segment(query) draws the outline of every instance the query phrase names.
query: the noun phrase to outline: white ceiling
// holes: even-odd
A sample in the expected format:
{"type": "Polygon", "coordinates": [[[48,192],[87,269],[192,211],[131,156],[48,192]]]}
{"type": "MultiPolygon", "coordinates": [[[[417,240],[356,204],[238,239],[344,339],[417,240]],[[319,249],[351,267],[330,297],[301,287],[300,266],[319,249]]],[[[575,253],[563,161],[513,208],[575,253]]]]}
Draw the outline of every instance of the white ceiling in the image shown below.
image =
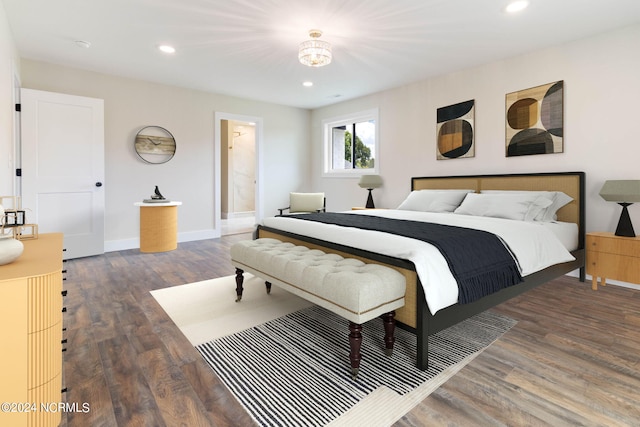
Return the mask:
{"type": "Polygon", "coordinates": [[[640,21],[640,0],[532,0],[528,9],[516,15],[507,15],[503,10],[506,0],[108,0],[2,0],[21,57],[106,73],[235,96],[306,108],[319,107],[420,80],[623,27],[640,21]],[[297,45],[308,38],[308,29],[322,29],[324,39],[333,45],[333,63],[322,68],[307,68],[297,61],[297,45]],[[172,56],[160,53],[156,46],[167,43],[178,49],[172,56]],[[90,41],[89,49],[76,46],[75,40],[90,41]],[[314,87],[304,88],[301,83],[306,80],[314,81],[314,87]]]}

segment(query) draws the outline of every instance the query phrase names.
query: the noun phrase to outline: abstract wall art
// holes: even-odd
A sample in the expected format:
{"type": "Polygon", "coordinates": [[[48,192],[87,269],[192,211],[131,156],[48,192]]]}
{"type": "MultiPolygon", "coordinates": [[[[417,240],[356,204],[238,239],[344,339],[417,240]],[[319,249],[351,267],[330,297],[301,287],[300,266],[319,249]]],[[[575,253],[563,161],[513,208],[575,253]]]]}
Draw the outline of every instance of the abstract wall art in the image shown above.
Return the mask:
{"type": "Polygon", "coordinates": [[[555,82],[507,94],[506,99],[506,157],[539,154],[563,153],[563,81],[555,82]]]}
{"type": "Polygon", "coordinates": [[[437,109],[437,150],[436,157],[438,160],[449,159],[475,157],[474,116],[475,101],[471,100],[437,109]]]}

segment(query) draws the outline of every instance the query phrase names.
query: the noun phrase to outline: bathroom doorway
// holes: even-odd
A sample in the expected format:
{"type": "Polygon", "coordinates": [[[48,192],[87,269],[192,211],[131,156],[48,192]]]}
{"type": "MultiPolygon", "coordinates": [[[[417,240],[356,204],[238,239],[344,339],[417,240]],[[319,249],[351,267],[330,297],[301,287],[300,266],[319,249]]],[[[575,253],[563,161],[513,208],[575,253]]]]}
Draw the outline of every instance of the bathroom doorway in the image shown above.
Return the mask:
{"type": "Polygon", "coordinates": [[[257,221],[256,196],[257,178],[256,173],[257,151],[256,122],[233,119],[220,119],[221,145],[220,155],[221,163],[221,186],[220,190],[221,198],[221,235],[227,235],[248,232],[253,230],[257,221]]]}

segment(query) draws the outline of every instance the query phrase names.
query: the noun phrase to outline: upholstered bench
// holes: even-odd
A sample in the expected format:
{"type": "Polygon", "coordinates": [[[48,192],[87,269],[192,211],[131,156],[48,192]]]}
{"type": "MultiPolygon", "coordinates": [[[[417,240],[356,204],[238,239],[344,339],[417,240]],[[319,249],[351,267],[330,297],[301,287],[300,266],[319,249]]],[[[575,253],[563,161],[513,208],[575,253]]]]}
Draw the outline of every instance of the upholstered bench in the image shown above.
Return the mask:
{"type": "Polygon", "coordinates": [[[376,317],[382,316],[385,330],[385,346],[387,355],[391,355],[394,342],[395,310],[403,306],[406,286],[405,277],[394,269],[373,263],[366,263],[354,258],[345,258],[341,256],[270,238],[262,238],[254,240],[238,242],[231,247],[232,265],[236,266],[237,302],[241,301],[243,288],[243,273],[246,271],[265,280],[268,294],[273,284],[333,312],[349,321],[350,360],[353,379],[357,376],[361,358],[362,324],[376,317]]]}

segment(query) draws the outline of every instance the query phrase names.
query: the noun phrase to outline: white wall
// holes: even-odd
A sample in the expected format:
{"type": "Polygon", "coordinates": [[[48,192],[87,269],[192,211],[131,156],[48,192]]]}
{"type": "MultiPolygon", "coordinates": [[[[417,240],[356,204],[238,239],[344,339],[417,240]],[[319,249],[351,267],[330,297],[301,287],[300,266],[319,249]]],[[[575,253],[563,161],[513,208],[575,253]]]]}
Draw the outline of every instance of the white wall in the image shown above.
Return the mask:
{"type": "Polygon", "coordinates": [[[219,112],[261,117],[264,123],[263,164],[265,214],[270,215],[276,213],[278,208],[287,204],[289,191],[297,191],[309,186],[309,173],[306,166],[309,156],[309,111],[301,109],[259,102],[75,69],[23,59],[21,65],[22,87],[105,99],[105,192],[106,196],[105,237],[107,250],[136,247],[139,230],[139,213],[132,203],[149,197],[156,184],[166,198],[183,201],[178,214],[178,232],[180,241],[212,237],[214,225],[214,113],[219,112]],[[142,162],[133,151],[133,142],[136,132],[145,125],[158,125],[170,130],[176,139],[177,145],[175,157],[165,164],[153,165],[142,162]]]}
{"type": "MultiPolygon", "coordinates": [[[[384,186],[373,191],[376,205],[382,207],[396,207],[410,191],[410,177],[416,176],[571,171],[585,171],[587,175],[587,231],[615,229],[621,210],[617,204],[606,202],[597,194],[606,179],[640,179],[640,139],[638,129],[640,113],[640,24],[595,37],[525,55],[430,79],[313,111],[311,125],[314,160],[312,166],[313,190],[327,192],[328,210],[341,210],[364,205],[367,191],[359,188],[355,178],[322,178],[322,136],[321,121],[326,118],[379,107],[380,147],[379,163],[384,186]],[[505,94],[564,79],[564,153],[505,158],[505,94]],[[436,161],[436,108],[475,99],[476,154],[474,158],[436,161]]],[[[640,203],[629,208],[636,232],[640,234],[640,203]]]]}
{"type": "MultiPolygon", "coordinates": [[[[213,228],[213,116],[215,111],[263,117],[265,126],[264,169],[265,214],[269,215],[287,204],[288,191],[326,191],[328,210],[340,210],[364,204],[367,192],[359,188],[355,179],[322,178],[322,119],[377,107],[380,113],[380,166],[385,185],[373,191],[378,206],[396,206],[408,193],[412,176],[583,170],[587,173],[587,230],[614,230],[621,208],[601,199],[597,194],[605,179],[640,179],[638,168],[640,145],[635,129],[640,87],[637,71],[640,67],[640,24],[572,43],[434,78],[312,111],[298,109],[167,86],[24,60],[21,69],[23,87],[96,97],[105,99],[107,228],[106,240],[115,244],[137,238],[138,218],[132,203],[149,195],[154,185],[159,185],[165,196],[184,201],[179,217],[179,232],[187,237],[213,228]],[[504,153],[504,94],[557,80],[565,81],[565,153],[505,158],[504,153]],[[476,154],[474,158],[436,161],[436,108],[475,98],[476,154]],[[132,148],[132,138],[138,128],[152,123],[172,130],[178,141],[177,156],[165,165],[147,165],[138,160],[132,148]]],[[[14,49],[3,12],[0,7],[0,100],[3,112],[0,116],[0,189],[6,188],[14,170],[6,167],[6,153],[11,151],[12,134],[5,122],[11,114],[14,49]]],[[[640,232],[640,203],[630,206],[631,218],[640,232]]]]}
{"type": "Polygon", "coordinates": [[[14,77],[19,73],[19,60],[7,18],[3,3],[0,1],[0,196],[9,195],[14,195],[14,177],[15,173],[14,154],[14,136],[13,132],[14,112],[14,77]]]}

